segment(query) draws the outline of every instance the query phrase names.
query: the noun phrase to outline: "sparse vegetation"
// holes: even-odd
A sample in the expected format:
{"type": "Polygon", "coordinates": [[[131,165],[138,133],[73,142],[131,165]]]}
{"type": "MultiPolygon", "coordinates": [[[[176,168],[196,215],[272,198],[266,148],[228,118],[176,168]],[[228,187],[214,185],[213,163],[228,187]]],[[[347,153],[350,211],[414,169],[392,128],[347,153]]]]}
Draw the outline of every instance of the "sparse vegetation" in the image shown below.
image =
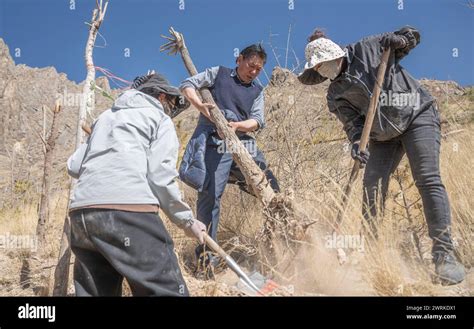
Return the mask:
{"type": "MultiPolygon", "coordinates": [[[[233,186],[228,187],[223,197],[219,235],[219,243],[249,271],[254,267],[271,275],[287,289],[277,293],[284,295],[474,295],[474,279],[471,272],[462,284],[452,287],[444,287],[432,282],[431,243],[426,231],[421,202],[411,177],[408,163],[405,158],[391,182],[385,214],[379,226],[379,240],[375,241],[368,236],[361,214],[361,180],[357,181],[342,230],[343,235],[364,237],[363,248],[348,249],[348,262],[342,266],[338,264],[335,248],[328,248],[327,244],[342,197],[342,188],[347,180],[351,165],[348,147],[339,122],[327,112],[324,95],[326,84],[310,87],[298,84],[293,73],[275,69],[272,81],[266,89],[266,106],[267,128],[257,135],[259,146],[263,149],[269,163],[284,189],[294,191],[295,201],[315,223],[309,228],[310,236],[307,240],[299,242],[300,247],[287,268],[273,269],[259,249],[260,244],[256,237],[264,221],[261,207],[256,199],[233,186]]],[[[423,80],[441,103],[443,139],[441,161],[442,176],[450,197],[454,237],[460,258],[468,269],[474,265],[474,180],[472,150],[474,146],[474,134],[471,120],[473,109],[472,88],[464,90],[451,82],[423,80]]],[[[41,178],[41,152],[23,153],[14,160],[21,165],[23,173],[15,165],[13,174],[18,183],[18,190],[32,197],[11,199],[11,163],[4,150],[15,143],[14,132],[2,147],[0,158],[0,170],[6,179],[1,179],[0,235],[34,235],[37,221],[37,208],[41,178]]],[[[46,239],[47,243],[43,268],[47,275],[54,270],[68,197],[67,177],[64,173],[64,161],[72,151],[71,143],[65,137],[59,144],[53,170],[54,182],[51,194],[51,214],[46,239]]],[[[234,274],[228,270],[218,273],[215,281],[200,281],[193,277],[195,242],[165,220],[166,224],[174,239],[179,260],[192,295],[207,296],[240,294],[233,286],[236,281],[234,274]]],[[[27,250],[21,249],[0,249],[0,295],[32,295],[33,291],[20,281],[22,260],[29,255],[27,250]]],[[[197,116],[195,111],[190,110],[178,117],[177,131],[183,148],[191,135],[197,116]]],[[[197,194],[190,188],[182,185],[187,202],[194,207],[197,194]]],[[[96,107],[101,110],[105,109],[109,103],[98,96],[96,107]]],[[[25,145],[42,145],[31,137],[25,145]]],[[[68,116],[66,108],[64,122],[73,122],[68,116]]],[[[72,137],[72,132],[65,130],[64,134],[72,137]]]]}

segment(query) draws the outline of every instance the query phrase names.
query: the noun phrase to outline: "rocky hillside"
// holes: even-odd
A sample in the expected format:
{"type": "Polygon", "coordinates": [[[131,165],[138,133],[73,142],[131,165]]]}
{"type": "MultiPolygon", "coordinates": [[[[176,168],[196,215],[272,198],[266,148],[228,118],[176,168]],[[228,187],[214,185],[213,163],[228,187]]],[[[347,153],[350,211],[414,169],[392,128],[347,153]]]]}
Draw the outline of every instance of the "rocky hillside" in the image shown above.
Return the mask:
{"type": "MultiPolygon", "coordinates": [[[[314,235],[295,258],[294,271],[279,278],[295,287],[295,294],[363,295],[474,294],[473,276],[460,289],[445,291],[427,283],[430,263],[430,244],[421,210],[421,205],[410,175],[407,161],[403,161],[391,185],[388,217],[381,232],[382,237],[386,233],[387,244],[378,248],[375,256],[369,253],[359,255],[344,268],[335,265],[322,237],[329,232],[338,204],[341,192],[350,171],[350,159],[347,142],[340,123],[328,111],[325,98],[328,83],[312,86],[304,86],[298,82],[294,73],[277,67],[273,70],[270,83],[265,90],[267,128],[256,134],[258,145],[263,151],[282,188],[295,191],[295,199],[318,222],[313,231],[314,235]],[[415,267],[404,258],[420,260],[415,267]],[[402,199],[410,203],[411,207],[403,207],[402,199]]],[[[43,162],[41,135],[45,126],[47,132],[51,123],[52,111],[47,111],[44,119],[43,104],[52,109],[57,99],[64,101],[59,123],[61,132],[55,152],[53,167],[54,183],[50,192],[54,203],[49,264],[54,265],[67,201],[68,177],[65,170],[66,159],[73,152],[77,115],[83,85],[69,81],[64,73],[58,73],[53,67],[35,68],[15,64],[4,42],[0,40],[0,231],[15,234],[33,234],[37,219],[36,210],[40,192],[43,162]]],[[[466,267],[474,266],[474,221],[473,186],[465,183],[472,181],[472,160],[474,108],[474,88],[463,88],[453,81],[420,80],[438,100],[442,119],[443,144],[441,165],[448,191],[451,197],[455,240],[466,267]]],[[[243,244],[242,241],[251,242],[263,219],[260,205],[250,196],[231,185],[224,195],[218,241],[235,255],[255,255],[252,243],[243,244]]],[[[233,294],[222,283],[229,277],[236,278],[227,272],[214,283],[204,283],[192,277],[194,242],[184,237],[182,232],[169,226],[192,294],[197,295],[233,294]]],[[[18,285],[21,254],[11,251],[0,255],[0,294],[32,294],[18,285]]],[[[197,111],[190,109],[174,119],[183,149],[192,133],[197,119],[197,111]]],[[[360,195],[356,197],[350,211],[353,221],[348,221],[346,234],[360,234],[360,195]]],[[[97,92],[94,117],[111,105],[111,100],[97,92]]],[[[95,83],[116,98],[119,90],[111,90],[107,80],[101,76],[95,83]]],[[[196,192],[183,185],[185,197],[191,205],[195,206],[196,192]]],[[[359,181],[355,190],[361,188],[359,181]]]]}
{"type": "MultiPolygon", "coordinates": [[[[53,110],[56,100],[60,100],[63,105],[59,120],[60,131],[53,165],[55,169],[55,184],[52,185],[56,191],[62,187],[66,181],[64,173],[64,163],[68,156],[74,150],[76,123],[83,85],[68,80],[66,74],[57,72],[54,67],[38,68],[33,68],[23,65],[15,65],[9,53],[7,45],[0,38],[0,114],[0,208],[21,198],[26,197],[25,193],[34,193],[40,186],[40,180],[43,163],[42,142],[39,136],[43,134],[43,126],[48,133],[51,124],[52,116],[52,110],[43,111],[43,105],[53,110]]],[[[111,101],[97,92],[94,117],[111,105],[111,101]]],[[[99,77],[95,83],[105,91],[111,92],[108,82],[105,77],[99,77]]]]}

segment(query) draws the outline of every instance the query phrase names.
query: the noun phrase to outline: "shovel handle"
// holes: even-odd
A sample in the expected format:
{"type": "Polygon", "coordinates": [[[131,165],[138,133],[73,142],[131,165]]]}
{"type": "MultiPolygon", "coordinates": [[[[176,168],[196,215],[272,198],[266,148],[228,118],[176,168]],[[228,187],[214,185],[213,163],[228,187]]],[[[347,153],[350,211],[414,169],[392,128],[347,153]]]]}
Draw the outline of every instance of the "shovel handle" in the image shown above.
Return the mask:
{"type": "Polygon", "coordinates": [[[390,54],[390,48],[386,48],[383,52],[380,65],[378,69],[377,75],[371,99],[370,100],[368,111],[363,130],[360,141],[360,150],[365,151],[369,141],[369,138],[377,107],[381,91],[388,62],[390,54]]]}
{"type": "Polygon", "coordinates": [[[212,250],[216,252],[224,259],[228,258],[228,254],[205,232],[203,233],[205,242],[212,250]]]}
{"type": "MultiPolygon", "coordinates": [[[[363,129],[359,146],[361,151],[366,150],[369,140],[370,134],[375,116],[379,98],[384,80],[384,78],[390,54],[390,48],[386,48],[383,52],[380,65],[379,66],[375,83],[363,129]]],[[[334,231],[339,232],[345,213],[352,190],[352,186],[358,175],[360,167],[360,161],[355,160],[348,183],[345,188],[341,207],[338,212],[334,231]]]]}
{"type": "Polygon", "coordinates": [[[227,264],[238,276],[245,284],[253,290],[256,295],[263,295],[260,290],[245,273],[239,266],[220,246],[205,232],[203,232],[203,236],[206,243],[210,248],[219,254],[225,260],[227,264]]]}

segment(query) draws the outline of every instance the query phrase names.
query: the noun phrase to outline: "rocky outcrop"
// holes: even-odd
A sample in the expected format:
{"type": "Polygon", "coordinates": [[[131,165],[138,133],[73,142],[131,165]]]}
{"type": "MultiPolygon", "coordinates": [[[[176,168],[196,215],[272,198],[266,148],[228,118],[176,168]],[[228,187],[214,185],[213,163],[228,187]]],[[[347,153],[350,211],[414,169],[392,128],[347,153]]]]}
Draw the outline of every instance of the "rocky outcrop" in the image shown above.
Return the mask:
{"type": "MultiPolygon", "coordinates": [[[[57,143],[53,164],[54,170],[55,188],[59,188],[66,183],[64,163],[74,149],[77,114],[81,100],[82,85],[68,80],[67,75],[63,73],[58,73],[54,67],[38,68],[32,68],[25,65],[16,65],[10,55],[7,45],[0,38],[0,186],[0,209],[5,202],[14,201],[25,196],[26,190],[37,191],[40,187],[43,159],[42,142],[40,136],[43,132],[43,122],[47,133],[51,125],[52,113],[49,109],[43,114],[43,104],[52,110],[58,99],[62,105],[62,110],[59,118],[60,134],[57,143]]],[[[97,93],[94,117],[111,105],[111,100],[97,93]]],[[[95,82],[104,90],[117,94],[117,90],[112,92],[106,77],[99,77],[95,82]]]]}

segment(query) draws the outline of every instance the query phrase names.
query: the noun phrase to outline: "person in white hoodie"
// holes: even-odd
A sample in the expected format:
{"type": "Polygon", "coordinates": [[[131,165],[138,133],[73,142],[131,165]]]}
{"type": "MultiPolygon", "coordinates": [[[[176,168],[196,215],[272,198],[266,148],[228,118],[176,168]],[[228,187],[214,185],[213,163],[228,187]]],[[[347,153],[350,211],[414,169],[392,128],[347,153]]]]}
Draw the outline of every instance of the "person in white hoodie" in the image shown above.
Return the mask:
{"type": "Polygon", "coordinates": [[[196,237],[202,245],[206,225],[195,219],[189,206],[183,201],[176,181],[177,173],[176,166],[179,144],[171,115],[179,111],[180,91],[171,85],[161,74],[152,74],[136,79],[132,88],[121,94],[110,109],[102,113],[93,124],[91,134],[88,139],[68,160],[68,171],[71,176],[78,179],[74,189],[70,205],[71,231],[71,248],[76,257],[74,268],[74,282],[77,296],[120,296],[122,292],[122,281],[126,278],[134,296],[187,296],[189,293],[179,267],[172,240],[157,213],[160,208],[173,223],[184,229],[187,235],[196,237]]]}

